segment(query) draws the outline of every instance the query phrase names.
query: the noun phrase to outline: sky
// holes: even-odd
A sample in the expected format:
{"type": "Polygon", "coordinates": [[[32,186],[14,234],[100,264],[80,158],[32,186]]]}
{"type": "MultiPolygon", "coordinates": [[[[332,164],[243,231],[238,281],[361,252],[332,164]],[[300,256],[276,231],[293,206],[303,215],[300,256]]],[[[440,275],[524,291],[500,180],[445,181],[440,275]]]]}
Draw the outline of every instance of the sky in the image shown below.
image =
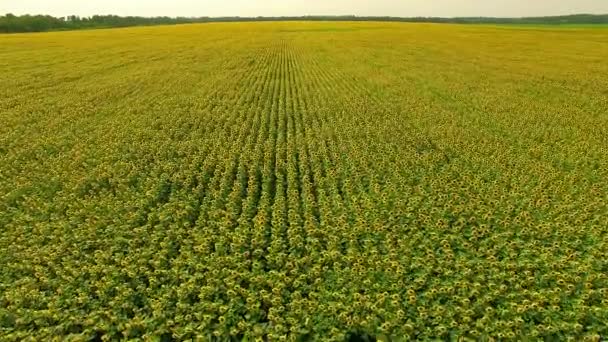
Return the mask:
{"type": "Polygon", "coordinates": [[[483,16],[512,17],[554,15],[581,13],[608,13],[608,0],[0,0],[0,14],[11,13],[18,15],[25,14],[49,14],[54,16],[106,14],[148,16],[280,16],[321,15],[397,16],[405,17],[418,16],[441,16],[445,17],[464,16],[483,16]]]}

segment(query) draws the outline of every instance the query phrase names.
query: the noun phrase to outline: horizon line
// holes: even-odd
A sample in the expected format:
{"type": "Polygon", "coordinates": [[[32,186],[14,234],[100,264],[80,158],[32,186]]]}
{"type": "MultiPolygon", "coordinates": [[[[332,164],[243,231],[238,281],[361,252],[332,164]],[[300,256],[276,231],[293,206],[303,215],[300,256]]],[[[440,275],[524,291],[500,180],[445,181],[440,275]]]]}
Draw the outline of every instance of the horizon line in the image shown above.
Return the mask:
{"type": "Polygon", "coordinates": [[[235,15],[213,16],[175,16],[161,15],[155,16],[135,15],[101,14],[83,15],[73,14],[62,16],[58,16],[40,13],[36,14],[27,13],[18,15],[10,12],[6,12],[1,16],[6,16],[10,14],[16,16],[48,16],[56,18],[66,18],[72,16],[76,16],[80,18],[90,18],[96,16],[113,16],[127,18],[168,18],[175,19],[179,18],[194,19],[202,19],[206,18],[213,19],[236,18],[245,19],[257,19],[286,18],[329,18],[381,18],[404,19],[473,19],[477,18],[500,19],[516,19],[539,18],[551,18],[577,16],[606,16],[608,13],[595,14],[593,13],[577,13],[554,15],[528,16],[439,16],[402,16],[380,15],[366,15],[344,14],[335,14],[331,15],[321,14],[290,15],[270,16],[241,16],[235,15]]]}

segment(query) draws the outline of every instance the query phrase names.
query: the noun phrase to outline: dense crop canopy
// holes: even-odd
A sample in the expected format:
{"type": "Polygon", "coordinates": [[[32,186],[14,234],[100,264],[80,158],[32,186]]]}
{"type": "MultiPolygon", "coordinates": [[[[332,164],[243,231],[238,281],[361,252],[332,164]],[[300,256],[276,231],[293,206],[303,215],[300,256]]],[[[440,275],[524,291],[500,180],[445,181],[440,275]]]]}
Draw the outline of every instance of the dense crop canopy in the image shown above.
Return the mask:
{"type": "Polygon", "coordinates": [[[378,338],[543,340],[597,340],[608,335],[608,37],[605,29],[556,29],[384,23],[251,23],[198,25],[0,36],[0,340],[105,339],[209,340],[215,337],[254,340],[344,340],[349,336],[374,336],[378,338]]]}

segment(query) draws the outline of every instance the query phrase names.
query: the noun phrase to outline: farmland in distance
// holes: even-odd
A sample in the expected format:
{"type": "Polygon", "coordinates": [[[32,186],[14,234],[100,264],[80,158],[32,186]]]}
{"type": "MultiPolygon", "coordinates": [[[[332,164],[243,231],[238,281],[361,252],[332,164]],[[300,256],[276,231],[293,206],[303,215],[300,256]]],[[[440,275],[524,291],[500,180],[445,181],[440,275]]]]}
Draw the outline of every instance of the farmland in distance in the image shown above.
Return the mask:
{"type": "Polygon", "coordinates": [[[68,339],[247,340],[346,340],[350,338],[409,339],[599,340],[608,330],[608,29],[519,27],[386,23],[330,23],[279,22],[206,24],[0,36],[0,341],[68,339]]]}

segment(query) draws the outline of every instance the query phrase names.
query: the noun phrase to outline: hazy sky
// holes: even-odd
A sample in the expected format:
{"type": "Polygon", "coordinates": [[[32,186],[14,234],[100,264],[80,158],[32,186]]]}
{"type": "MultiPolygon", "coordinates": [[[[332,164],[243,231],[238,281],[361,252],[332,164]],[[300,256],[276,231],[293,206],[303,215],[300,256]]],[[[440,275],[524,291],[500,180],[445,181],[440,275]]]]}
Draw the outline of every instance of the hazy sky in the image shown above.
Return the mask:
{"type": "Polygon", "coordinates": [[[420,16],[531,16],[579,13],[608,13],[608,0],[0,0],[0,13],[29,14],[48,14],[59,16],[74,14],[84,16],[95,14],[107,14],[153,16],[261,16],[341,14],[367,15],[420,16]]]}

